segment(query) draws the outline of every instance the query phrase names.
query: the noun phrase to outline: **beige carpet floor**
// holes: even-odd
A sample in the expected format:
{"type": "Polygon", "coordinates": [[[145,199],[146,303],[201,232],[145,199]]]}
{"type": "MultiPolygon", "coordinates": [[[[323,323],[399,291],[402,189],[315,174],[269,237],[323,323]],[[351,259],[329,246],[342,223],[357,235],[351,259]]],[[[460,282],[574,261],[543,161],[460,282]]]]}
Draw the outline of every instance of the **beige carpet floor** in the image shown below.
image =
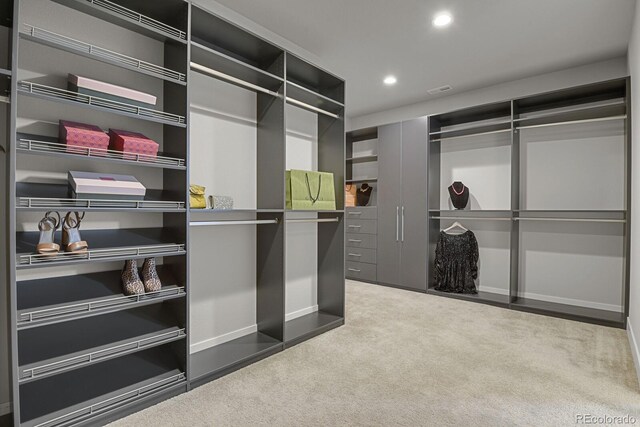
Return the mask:
{"type": "Polygon", "coordinates": [[[625,331],[496,308],[488,306],[354,282],[347,282],[347,325],[208,384],[119,421],[114,426],[441,426],[449,425],[462,426],[546,426],[575,425],[577,414],[636,416],[640,425],[640,392],[625,331]]]}

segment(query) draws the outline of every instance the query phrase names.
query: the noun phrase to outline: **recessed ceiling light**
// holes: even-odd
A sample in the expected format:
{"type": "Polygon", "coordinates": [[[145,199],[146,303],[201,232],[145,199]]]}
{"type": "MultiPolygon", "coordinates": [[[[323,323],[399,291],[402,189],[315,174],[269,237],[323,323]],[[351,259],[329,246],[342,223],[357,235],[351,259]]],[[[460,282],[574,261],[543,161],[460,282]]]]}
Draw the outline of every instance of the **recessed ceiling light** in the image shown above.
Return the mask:
{"type": "Polygon", "coordinates": [[[432,22],[435,27],[441,28],[449,26],[453,20],[453,18],[451,14],[447,12],[441,12],[437,14],[436,14],[432,22]]]}
{"type": "Polygon", "coordinates": [[[391,75],[385,77],[383,81],[384,84],[387,85],[393,85],[397,82],[397,78],[395,76],[391,75]]]}

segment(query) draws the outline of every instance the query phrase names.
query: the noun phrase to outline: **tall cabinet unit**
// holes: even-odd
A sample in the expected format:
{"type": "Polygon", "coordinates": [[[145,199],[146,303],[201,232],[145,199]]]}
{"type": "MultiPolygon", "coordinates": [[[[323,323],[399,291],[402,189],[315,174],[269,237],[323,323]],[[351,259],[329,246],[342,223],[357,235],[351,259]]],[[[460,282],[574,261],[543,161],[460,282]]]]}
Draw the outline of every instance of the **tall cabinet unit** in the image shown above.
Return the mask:
{"type": "MultiPolygon", "coordinates": [[[[188,4],[180,0],[164,0],[152,3],[132,0],[90,2],[79,0],[22,0],[17,3],[13,68],[10,140],[6,156],[9,181],[9,265],[13,402],[14,424],[48,426],[103,423],[187,390],[187,169],[188,135],[187,128],[188,4]],[[58,120],[79,121],[109,128],[141,132],[160,143],[161,153],[153,159],[88,149],[68,150],[58,136],[58,120]],[[97,198],[72,198],[67,191],[68,170],[134,175],[148,188],[144,200],[101,200],[97,198]],[[47,256],[35,254],[39,236],[37,224],[47,211],[84,213],[80,234],[90,247],[83,253],[62,252],[47,256]],[[159,97],[154,109],[72,92],[66,89],[67,72],[139,89],[159,97]],[[162,289],[135,296],[124,296],[120,281],[123,261],[156,258],[162,289]]],[[[54,241],[62,241],[58,230],[54,241]]]]}
{"type": "Polygon", "coordinates": [[[377,238],[377,282],[403,288],[426,291],[427,237],[426,221],[427,213],[427,117],[397,123],[378,127],[379,160],[377,238]]]}

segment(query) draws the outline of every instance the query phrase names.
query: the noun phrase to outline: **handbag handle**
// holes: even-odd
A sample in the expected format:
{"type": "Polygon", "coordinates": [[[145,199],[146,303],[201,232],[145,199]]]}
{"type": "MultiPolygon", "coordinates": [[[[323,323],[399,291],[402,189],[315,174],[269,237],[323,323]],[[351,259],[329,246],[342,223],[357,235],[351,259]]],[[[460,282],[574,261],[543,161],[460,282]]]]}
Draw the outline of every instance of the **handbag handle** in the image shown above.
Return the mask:
{"type": "Polygon", "coordinates": [[[309,195],[312,201],[312,205],[316,203],[320,196],[322,177],[322,175],[319,175],[319,182],[317,194],[315,198],[312,195],[310,186],[309,177],[307,173],[305,173],[305,175],[306,183],[309,195]]]}

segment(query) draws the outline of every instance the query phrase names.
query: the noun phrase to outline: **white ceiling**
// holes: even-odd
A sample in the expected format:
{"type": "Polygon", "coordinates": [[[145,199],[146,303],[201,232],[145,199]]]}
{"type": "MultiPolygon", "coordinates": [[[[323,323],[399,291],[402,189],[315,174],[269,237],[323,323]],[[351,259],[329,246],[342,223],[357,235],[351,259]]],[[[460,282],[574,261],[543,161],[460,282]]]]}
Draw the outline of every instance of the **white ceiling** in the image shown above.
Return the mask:
{"type": "Polygon", "coordinates": [[[216,0],[221,4],[302,47],[322,59],[322,66],[347,80],[347,116],[354,117],[435,98],[426,91],[446,84],[454,87],[447,95],[506,81],[624,55],[631,32],[635,0],[261,0],[216,0]],[[431,24],[432,16],[440,10],[449,10],[454,16],[454,23],[447,29],[434,29],[431,24]],[[398,83],[392,87],[383,86],[382,79],[388,74],[397,75],[398,83]]]}

